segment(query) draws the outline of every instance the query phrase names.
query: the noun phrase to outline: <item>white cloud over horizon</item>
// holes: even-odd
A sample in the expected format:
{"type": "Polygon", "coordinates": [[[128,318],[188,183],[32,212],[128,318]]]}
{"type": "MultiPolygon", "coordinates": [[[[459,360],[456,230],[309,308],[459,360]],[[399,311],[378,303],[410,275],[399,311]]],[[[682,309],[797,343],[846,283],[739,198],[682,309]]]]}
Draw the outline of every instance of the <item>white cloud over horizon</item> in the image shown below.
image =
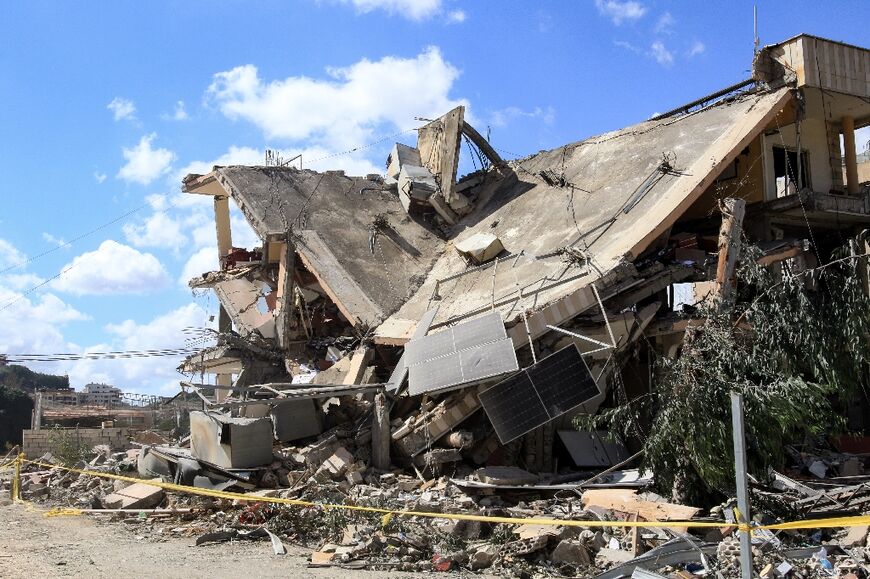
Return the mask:
{"type": "Polygon", "coordinates": [[[131,148],[122,147],[122,155],[126,161],[117,174],[117,178],[132,183],[147,185],[159,177],[169,172],[176,155],[170,150],[163,148],[152,149],[152,143],[157,137],[156,133],[142,136],[138,144],[131,148]]]}
{"type": "Polygon", "coordinates": [[[61,269],[62,274],[50,284],[53,289],[79,296],[88,295],[146,294],[165,288],[168,283],[170,276],[161,262],[151,253],[143,253],[131,247],[112,240],[104,240],[96,250],[79,255],[61,269]]]}
{"type": "MultiPolygon", "coordinates": [[[[183,356],[162,356],[124,359],[83,359],[56,365],[55,372],[62,371],[68,374],[72,385],[79,389],[88,382],[103,382],[111,384],[123,390],[154,394],[172,395],[178,391],[178,381],[183,377],[175,370],[183,356]]],[[[76,353],[87,353],[111,351],[136,351],[154,349],[173,349],[185,347],[190,334],[185,331],[191,328],[203,328],[211,326],[208,313],[199,304],[189,303],[157,316],[145,322],[129,319],[107,324],[103,328],[107,335],[108,341],[78,349],[76,353]]]]}

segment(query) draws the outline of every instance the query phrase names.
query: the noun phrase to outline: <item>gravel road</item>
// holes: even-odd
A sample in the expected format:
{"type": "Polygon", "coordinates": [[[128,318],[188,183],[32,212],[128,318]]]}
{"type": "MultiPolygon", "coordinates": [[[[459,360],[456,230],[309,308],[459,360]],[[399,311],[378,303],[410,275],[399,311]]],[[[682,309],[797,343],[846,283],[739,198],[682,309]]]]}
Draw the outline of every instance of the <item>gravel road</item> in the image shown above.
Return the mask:
{"type": "Polygon", "coordinates": [[[194,538],[159,541],[137,537],[135,527],[91,516],[44,517],[44,509],[26,503],[0,505],[0,578],[64,577],[133,577],[194,579],[198,578],[283,577],[325,579],[366,579],[423,577],[431,575],[396,572],[348,570],[334,567],[313,569],[306,567],[309,550],[287,545],[288,553],[284,556],[274,555],[269,541],[251,541],[195,546],[194,538]]]}

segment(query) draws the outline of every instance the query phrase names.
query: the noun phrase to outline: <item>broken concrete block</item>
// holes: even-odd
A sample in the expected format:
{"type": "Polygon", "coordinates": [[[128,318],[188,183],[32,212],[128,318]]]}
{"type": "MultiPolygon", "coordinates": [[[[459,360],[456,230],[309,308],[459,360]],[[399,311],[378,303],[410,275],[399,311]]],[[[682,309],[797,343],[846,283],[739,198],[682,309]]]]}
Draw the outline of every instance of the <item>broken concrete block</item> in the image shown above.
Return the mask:
{"type": "Polygon", "coordinates": [[[410,165],[403,165],[398,180],[398,189],[400,197],[405,196],[409,203],[426,203],[429,198],[439,190],[437,182],[434,176],[425,167],[410,165]]]}
{"type": "Polygon", "coordinates": [[[598,552],[596,558],[596,565],[605,566],[610,566],[625,563],[635,558],[634,556],[630,551],[605,548],[598,552]]]}
{"type": "Polygon", "coordinates": [[[190,415],[191,441],[192,454],[196,458],[223,468],[246,468],[264,465],[272,462],[273,427],[271,418],[235,418],[214,412],[192,411],[190,415]]]}
{"type": "Polygon", "coordinates": [[[857,458],[851,458],[842,462],[838,467],[838,472],[840,477],[844,477],[859,476],[863,474],[863,462],[857,458]]]}
{"type": "Polygon", "coordinates": [[[823,461],[819,460],[815,460],[809,465],[808,470],[814,475],[819,478],[826,478],[827,474],[827,467],[823,461]]]}
{"type": "Polygon", "coordinates": [[[563,563],[575,565],[587,565],[591,564],[591,558],[586,548],[582,545],[564,540],[559,543],[550,556],[550,560],[556,563],[563,563]]]}
{"type": "Polygon", "coordinates": [[[505,544],[504,549],[507,554],[520,556],[529,554],[543,549],[547,544],[549,537],[544,535],[526,539],[522,539],[505,544]]]}
{"type": "Polygon", "coordinates": [[[282,442],[287,442],[318,435],[322,432],[322,414],[314,400],[289,400],[281,402],[273,407],[270,414],[273,423],[275,439],[282,442]]]}
{"type": "Polygon", "coordinates": [[[498,553],[498,547],[495,545],[484,545],[472,554],[469,561],[469,564],[472,570],[478,570],[490,567],[493,563],[498,553]]]}
{"type": "Polygon", "coordinates": [[[511,486],[533,484],[538,481],[538,476],[523,470],[516,467],[507,467],[495,466],[478,469],[474,474],[474,477],[481,482],[490,484],[511,486]]]}
{"type": "Polygon", "coordinates": [[[405,145],[400,143],[396,143],[388,157],[386,176],[398,181],[402,166],[407,165],[418,166],[422,166],[420,151],[416,148],[405,145]]]}
{"type": "Polygon", "coordinates": [[[504,247],[498,237],[490,233],[482,232],[474,235],[460,242],[456,243],[455,247],[458,252],[478,265],[489,261],[493,259],[503,251],[504,247]]]}
{"type": "Polygon", "coordinates": [[[336,555],[334,551],[332,552],[314,551],[311,555],[310,561],[312,565],[322,565],[329,564],[334,559],[336,555]]]}
{"type": "Polygon", "coordinates": [[[354,456],[343,447],[339,447],[335,451],[323,464],[317,472],[326,472],[334,479],[341,478],[354,461],[354,456]]]}
{"type": "Polygon", "coordinates": [[[144,483],[136,483],[131,485],[106,496],[101,500],[103,508],[110,509],[145,509],[154,508],[160,505],[164,497],[164,493],[161,488],[144,483]]]}
{"type": "Polygon", "coordinates": [[[358,485],[364,483],[364,477],[362,471],[353,469],[354,470],[349,470],[346,474],[346,478],[349,484],[354,485],[358,485]]]}
{"type": "Polygon", "coordinates": [[[540,536],[551,537],[555,537],[559,535],[559,528],[549,525],[524,524],[517,527],[513,532],[521,539],[535,538],[540,536]]]}
{"type": "Polygon", "coordinates": [[[841,543],[841,546],[850,548],[862,546],[860,547],[866,546],[868,531],[870,529],[867,525],[862,525],[858,526],[850,527],[845,537],[841,543]]]}

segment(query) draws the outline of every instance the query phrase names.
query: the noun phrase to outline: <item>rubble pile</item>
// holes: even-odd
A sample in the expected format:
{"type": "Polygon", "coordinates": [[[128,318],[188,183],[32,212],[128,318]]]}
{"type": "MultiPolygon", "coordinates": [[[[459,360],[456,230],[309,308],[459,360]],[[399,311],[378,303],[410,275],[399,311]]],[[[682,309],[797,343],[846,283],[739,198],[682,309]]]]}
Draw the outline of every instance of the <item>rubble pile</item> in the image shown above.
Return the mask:
{"type": "MultiPolygon", "coordinates": [[[[164,491],[147,482],[131,483],[30,464],[23,467],[21,487],[23,499],[104,514],[144,540],[164,541],[173,538],[195,538],[197,545],[234,540],[270,540],[277,554],[286,542],[311,548],[310,565],[380,570],[485,572],[513,576],[629,577],[638,569],[668,577],[713,576],[740,577],[733,499],[708,511],[673,503],[643,488],[651,482],[636,471],[615,471],[587,485],[556,483],[514,467],[462,468],[462,478],[411,476],[400,469],[384,472],[369,468],[353,454],[357,448],[335,431],[304,447],[275,447],[274,461],[254,478],[239,477],[224,487],[255,500],[232,500],[164,491]],[[726,521],[716,528],[625,527],[621,522],[646,520],[726,521]],[[515,518],[518,524],[399,515],[400,511],[515,518]],[[310,502],[309,506],[272,504],[266,501],[273,496],[310,502]],[[565,521],[565,525],[540,525],[532,520],[544,518],[565,521]],[[336,508],[329,505],[369,506],[378,512],[336,508]]],[[[771,513],[786,504],[792,505],[790,513],[796,520],[865,513],[870,500],[870,475],[863,474],[865,456],[827,450],[804,453],[790,448],[794,460],[787,475],[772,471],[769,479],[752,483],[753,525],[779,522],[771,513]],[[852,464],[851,484],[842,484],[842,477],[819,478],[811,467],[818,460],[831,464],[852,464]]],[[[756,529],[752,537],[754,567],[761,577],[870,577],[869,527],[865,525],[842,529],[771,531],[756,529]]],[[[91,460],[73,465],[78,471],[136,476],[157,447],[145,447],[117,453],[103,446],[93,449],[91,460]]],[[[50,464],[57,461],[48,454],[36,462],[50,464]]],[[[151,480],[175,481],[175,473],[151,480]]],[[[200,469],[214,478],[220,471],[200,469]]]]}

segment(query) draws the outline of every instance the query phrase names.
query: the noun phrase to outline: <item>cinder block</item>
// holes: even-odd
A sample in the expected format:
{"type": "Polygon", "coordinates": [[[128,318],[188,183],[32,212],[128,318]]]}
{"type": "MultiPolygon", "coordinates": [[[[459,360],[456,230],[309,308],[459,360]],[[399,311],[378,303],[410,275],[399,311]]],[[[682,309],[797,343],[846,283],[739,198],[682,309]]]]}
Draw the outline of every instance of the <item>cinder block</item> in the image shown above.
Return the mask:
{"type": "Polygon", "coordinates": [[[135,483],[103,498],[102,501],[104,508],[111,509],[144,509],[157,507],[162,502],[164,494],[161,488],[143,483],[135,483]]]}

